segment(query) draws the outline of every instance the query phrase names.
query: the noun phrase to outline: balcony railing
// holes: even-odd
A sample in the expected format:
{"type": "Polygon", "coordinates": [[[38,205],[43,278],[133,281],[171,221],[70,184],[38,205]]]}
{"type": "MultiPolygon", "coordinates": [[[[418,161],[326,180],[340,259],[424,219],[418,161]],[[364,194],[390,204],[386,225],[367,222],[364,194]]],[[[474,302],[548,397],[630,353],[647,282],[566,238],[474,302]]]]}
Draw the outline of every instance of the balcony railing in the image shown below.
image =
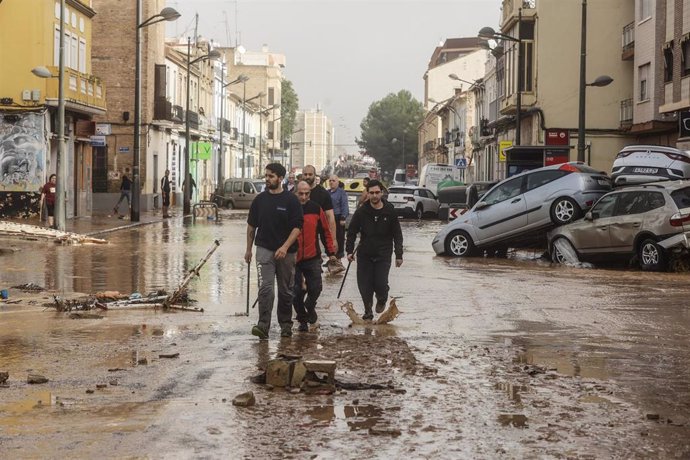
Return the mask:
{"type": "Polygon", "coordinates": [[[633,108],[634,106],[632,98],[621,101],[620,108],[620,121],[621,127],[629,127],[632,125],[634,112],[633,108]]]}
{"type": "Polygon", "coordinates": [[[228,119],[222,118],[221,121],[221,128],[223,132],[230,133],[232,129],[230,121],[228,119]]]}
{"type": "MultiPolygon", "coordinates": [[[[82,73],[70,68],[65,67],[64,80],[65,78],[64,95],[65,101],[85,106],[102,110],[106,110],[106,88],[104,83],[98,78],[92,75],[82,73]]],[[[46,80],[46,99],[58,100],[58,78],[50,78],[46,80]]],[[[48,68],[52,74],[57,76],[59,73],[58,67],[52,66],[48,68]]]]}
{"type": "Polygon", "coordinates": [[[190,128],[198,130],[199,128],[199,117],[198,113],[190,110],[191,111],[187,111],[187,115],[189,118],[190,128]]]}
{"type": "Polygon", "coordinates": [[[634,21],[624,26],[622,34],[622,60],[631,60],[634,56],[635,31],[634,26],[634,21]]]}

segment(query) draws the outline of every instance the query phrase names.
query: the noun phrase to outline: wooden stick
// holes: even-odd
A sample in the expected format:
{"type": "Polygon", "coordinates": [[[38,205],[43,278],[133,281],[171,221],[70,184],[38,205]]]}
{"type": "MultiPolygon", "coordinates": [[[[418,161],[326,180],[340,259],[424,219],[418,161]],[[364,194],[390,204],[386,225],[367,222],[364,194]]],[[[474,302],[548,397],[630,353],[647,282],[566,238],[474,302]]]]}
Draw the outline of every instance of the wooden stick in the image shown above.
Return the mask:
{"type": "Polygon", "coordinates": [[[175,291],[164,301],[164,305],[169,307],[176,302],[177,302],[182,295],[186,287],[194,276],[199,276],[199,271],[219,246],[220,244],[218,240],[215,240],[213,246],[209,249],[207,253],[195,267],[191,269],[189,273],[175,291]]]}

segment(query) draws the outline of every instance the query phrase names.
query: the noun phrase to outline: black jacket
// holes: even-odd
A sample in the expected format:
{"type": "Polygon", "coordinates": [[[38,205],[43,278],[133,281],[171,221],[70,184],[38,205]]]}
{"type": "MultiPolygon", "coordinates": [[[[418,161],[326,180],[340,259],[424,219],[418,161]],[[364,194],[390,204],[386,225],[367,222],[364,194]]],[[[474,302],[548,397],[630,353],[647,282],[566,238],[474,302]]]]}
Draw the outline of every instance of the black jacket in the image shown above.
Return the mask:
{"type": "Polygon", "coordinates": [[[346,253],[351,255],[354,251],[355,241],[359,232],[360,234],[359,253],[368,256],[390,257],[395,245],[395,259],[402,259],[403,253],[403,237],[398,217],[393,206],[385,201],[383,208],[378,210],[374,209],[368,201],[355,211],[347,232],[346,253]]]}

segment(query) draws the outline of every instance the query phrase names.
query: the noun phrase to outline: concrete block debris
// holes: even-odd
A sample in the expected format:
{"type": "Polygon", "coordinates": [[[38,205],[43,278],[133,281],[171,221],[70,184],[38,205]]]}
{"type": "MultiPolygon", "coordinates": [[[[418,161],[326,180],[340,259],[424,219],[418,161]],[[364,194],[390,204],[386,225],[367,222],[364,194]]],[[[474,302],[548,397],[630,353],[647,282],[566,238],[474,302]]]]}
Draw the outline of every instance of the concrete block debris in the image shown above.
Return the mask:
{"type": "Polygon", "coordinates": [[[249,391],[238,395],[233,399],[232,404],[236,406],[245,407],[255,406],[256,400],[253,391],[249,391]]]}

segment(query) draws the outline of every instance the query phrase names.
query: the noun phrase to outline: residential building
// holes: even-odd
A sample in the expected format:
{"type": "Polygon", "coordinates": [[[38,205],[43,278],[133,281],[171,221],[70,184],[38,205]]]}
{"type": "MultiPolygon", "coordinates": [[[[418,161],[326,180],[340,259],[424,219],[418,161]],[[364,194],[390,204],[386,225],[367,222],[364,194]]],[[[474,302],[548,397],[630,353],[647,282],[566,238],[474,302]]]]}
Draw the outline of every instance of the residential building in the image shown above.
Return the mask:
{"type": "Polygon", "coordinates": [[[295,130],[291,140],[291,166],[293,170],[302,168],[307,165],[314,165],[318,174],[329,165],[331,161],[336,160],[334,139],[335,135],[332,121],[318,108],[310,110],[297,112],[295,122],[295,130]]]}
{"type": "MultiPolygon", "coordinates": [[[[60,2],[43,0],[24,0],[0,2],[0,58],[5,65],[0,69],[0,216],[30,216],[39,213],[39,190],[52,173],[56,173],[58,84],[60,41],[60,2]],[[32,68],[46,67],[54,77],[42,79],[32,74],[32,68]]],[[[65,184],[66,200],[66,217],[90,215],[92,207],[91,192],[92,170],[92,137],[95,133],[93,117],[105,113],[106,105],[105,85],[99,77],[100,72],[92,69],[92,22],[96,12],[90,0],[66,0],[63,21],[64,43],[65,159],[67,175],[65,184]]]]}

